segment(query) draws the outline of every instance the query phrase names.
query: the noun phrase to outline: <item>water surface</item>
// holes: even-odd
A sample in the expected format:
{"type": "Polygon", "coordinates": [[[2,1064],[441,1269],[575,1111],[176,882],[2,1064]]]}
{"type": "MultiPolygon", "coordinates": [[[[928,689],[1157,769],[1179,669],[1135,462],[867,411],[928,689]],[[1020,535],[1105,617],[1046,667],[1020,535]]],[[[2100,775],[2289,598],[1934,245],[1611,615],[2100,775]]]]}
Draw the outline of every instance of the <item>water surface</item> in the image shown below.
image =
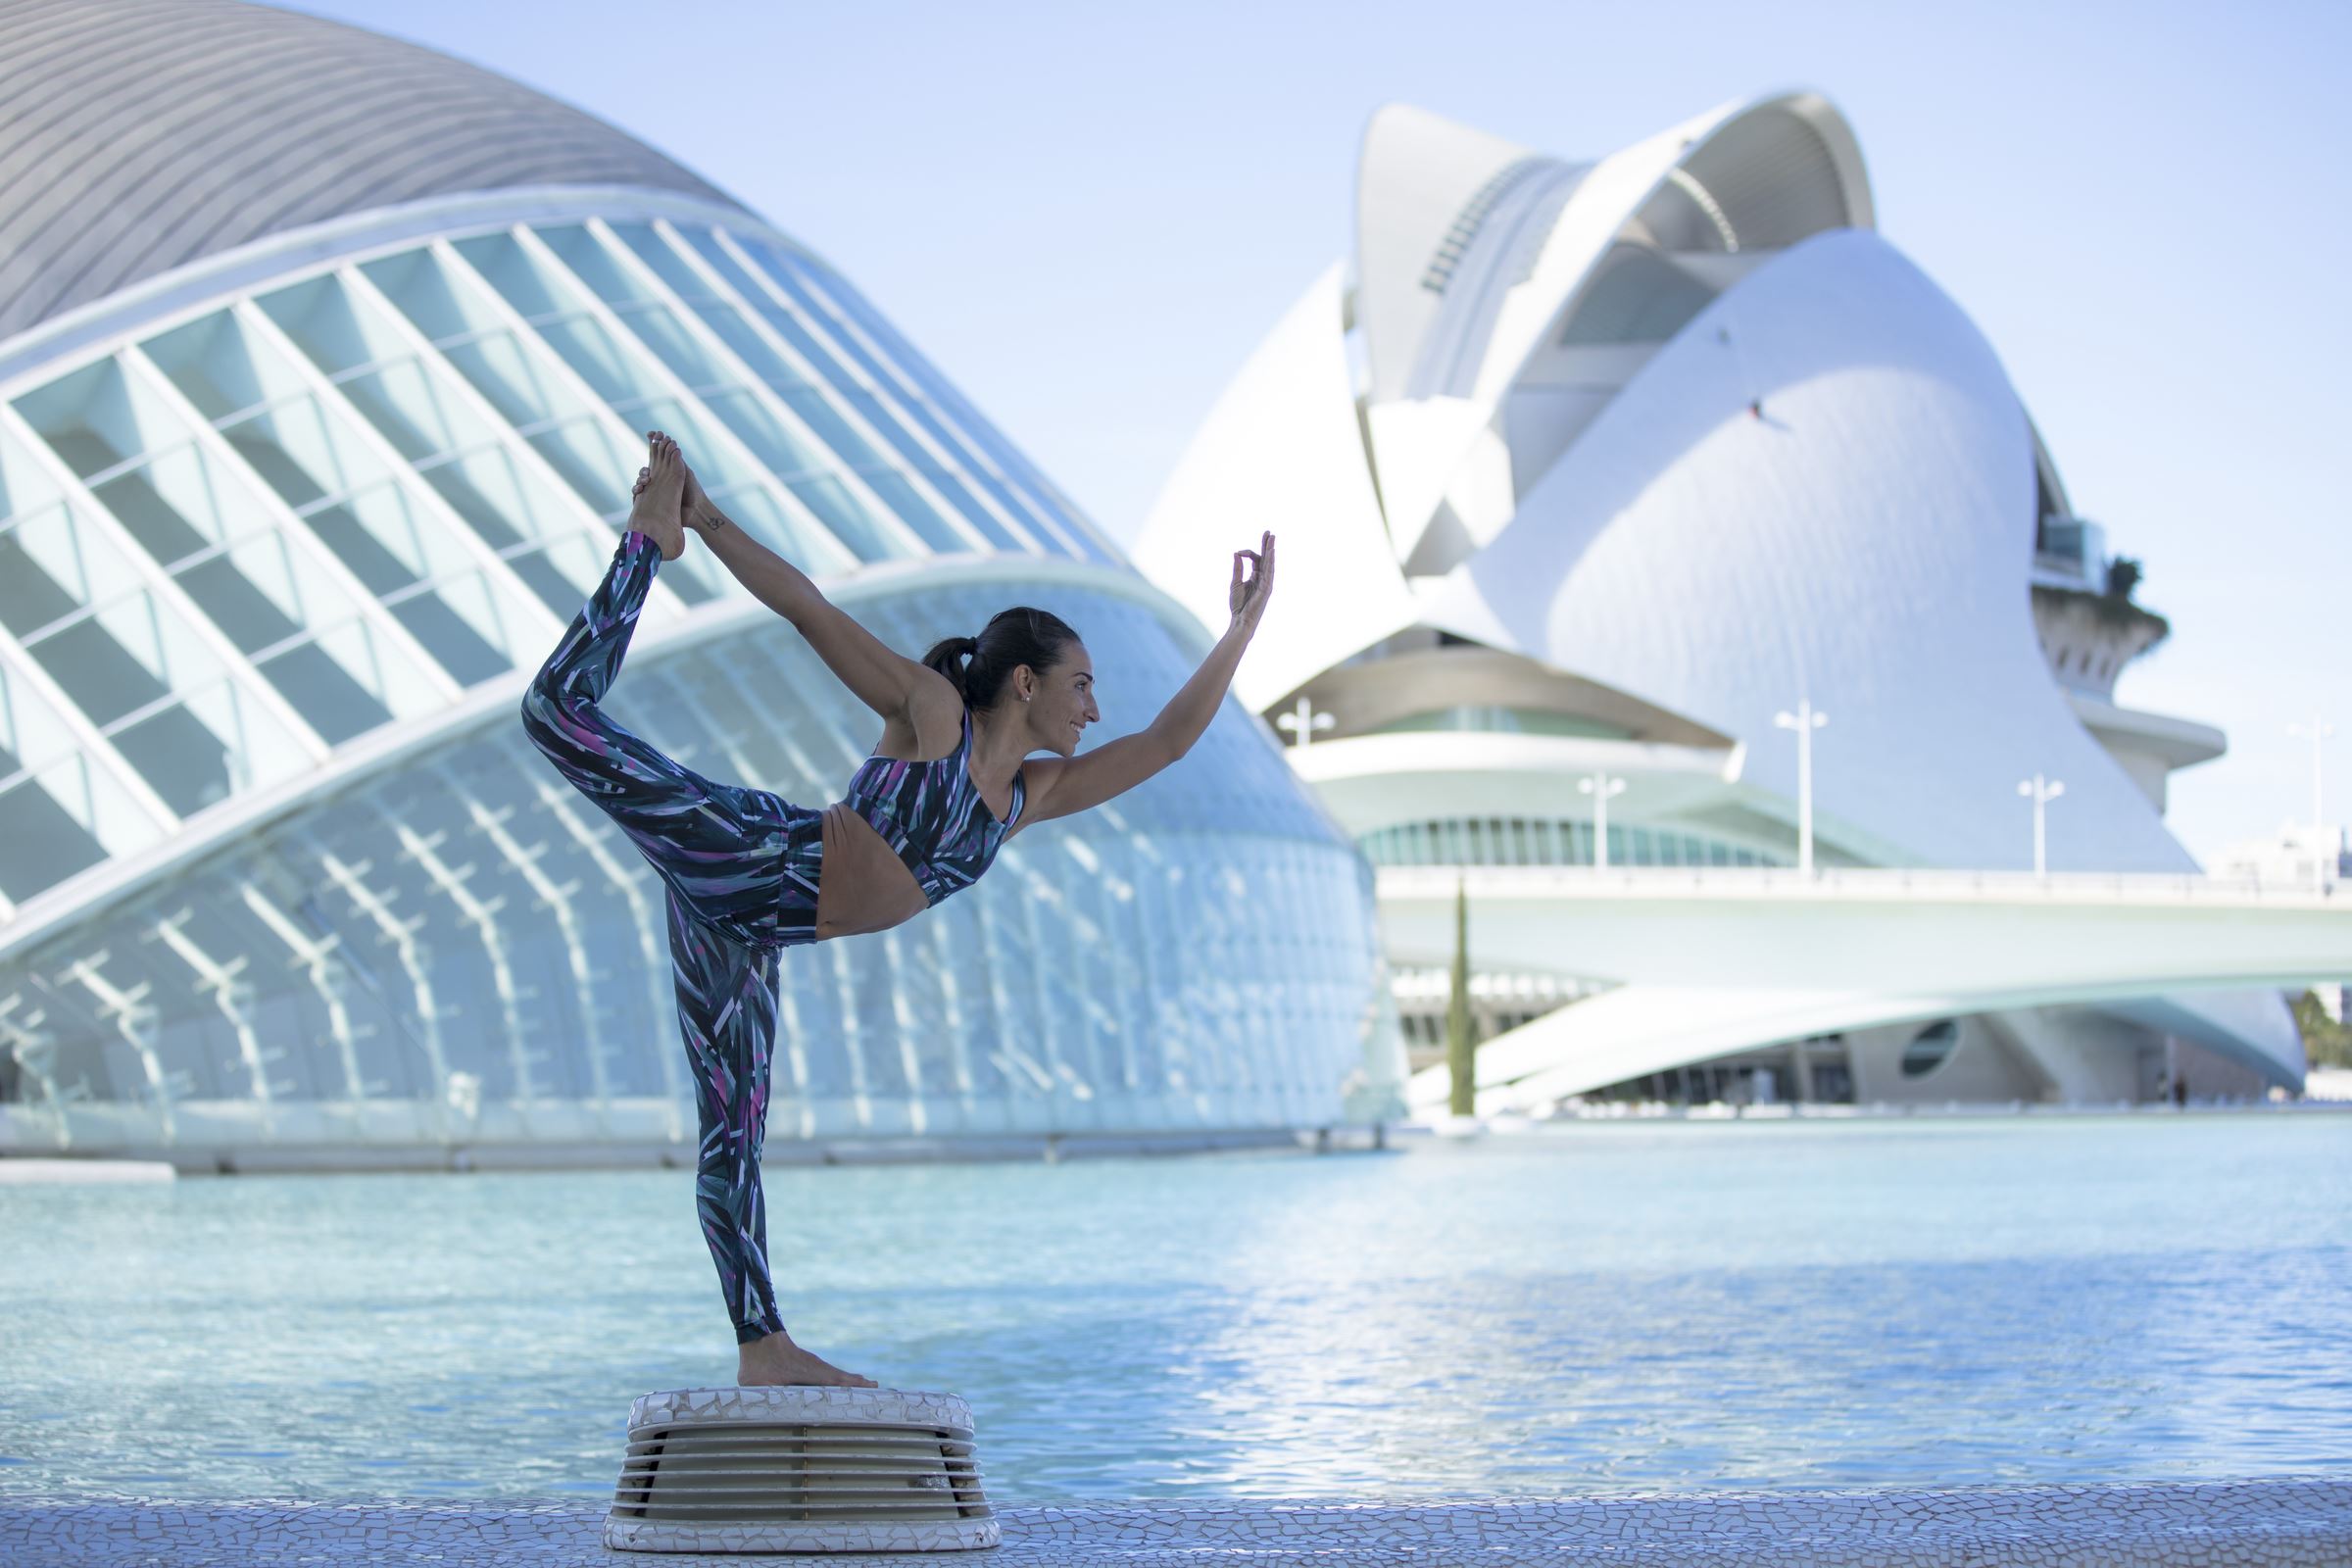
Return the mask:
{"type": "MultiPolygon", "coordinates": [[[[2352,1115],[2137,1115],[2116,1117],[1566,1125],[1481,1143],[1322,1156],[1285,1152],[1048,1163],[770,1169],[770,1249],[794,1338],[887,1386],[957,1392],[973,1405],[991,1493],[1009,1502],[1116,1496],[1553,1494],[1610,1489],[2091,1481],[2352,1471],[2352,1115]]],[[[0,1494],[56,1496],[609,1496],[633,1396],[733,1380],[733,1338],[694,1218],[691,1172],[191,1178],[172,1185],[0,1188],[0,1494]]]]}

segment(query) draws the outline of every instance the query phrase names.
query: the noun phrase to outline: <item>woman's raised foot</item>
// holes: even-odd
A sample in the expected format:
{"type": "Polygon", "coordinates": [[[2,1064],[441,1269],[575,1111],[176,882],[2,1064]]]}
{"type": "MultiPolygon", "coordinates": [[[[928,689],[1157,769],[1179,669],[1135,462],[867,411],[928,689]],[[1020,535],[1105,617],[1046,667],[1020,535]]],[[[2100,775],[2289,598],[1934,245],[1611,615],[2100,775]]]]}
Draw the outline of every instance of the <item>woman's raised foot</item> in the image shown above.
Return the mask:
{"type": "Polygon", "coordinates": [[[685,532],[681,516],[685,467],[675,442],[657,430],[649,432],[649,460],[642,484],[634,489],[628,526],[654,540],[664,560],[674,560],[684,552],[685,532]]]}

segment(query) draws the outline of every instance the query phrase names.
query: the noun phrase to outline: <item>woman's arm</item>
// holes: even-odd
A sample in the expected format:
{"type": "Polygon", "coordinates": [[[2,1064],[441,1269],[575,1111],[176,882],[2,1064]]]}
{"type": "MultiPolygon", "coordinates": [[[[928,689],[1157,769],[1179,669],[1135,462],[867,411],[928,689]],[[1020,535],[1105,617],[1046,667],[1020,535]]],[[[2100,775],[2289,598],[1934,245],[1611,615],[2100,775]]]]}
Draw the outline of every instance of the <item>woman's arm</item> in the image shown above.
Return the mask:
{"type": "Polygon", "coordinates": [[[1226,694],[1262,614],[1271,586],[1274,564],[1274,535],[1266,532],[1261,553],[1237,550],[1229,603],[1233,616],[1225,633],[1186,683],[1146,729],[1118,738],[1081,757],[1034,759],[1022,762],[1030,802],[1023,808],[1022,822],[1068,815],[1095,807],[1150,778],[1185,755],[1204,731],[1226,694]],[[1243,562],[1256,562],[1255,574],[1244,582],[1243,562]]]}
{"type": "Polygon", "coordinates": [[[921,664],[895,652],[824,597],[810,578],[733,523],[699,488],[689,500],[687,520],[740,583],[758,599],[792,623],[845,686],[885,719],[906,715],[915,684],[926,671],[921,664]]]}

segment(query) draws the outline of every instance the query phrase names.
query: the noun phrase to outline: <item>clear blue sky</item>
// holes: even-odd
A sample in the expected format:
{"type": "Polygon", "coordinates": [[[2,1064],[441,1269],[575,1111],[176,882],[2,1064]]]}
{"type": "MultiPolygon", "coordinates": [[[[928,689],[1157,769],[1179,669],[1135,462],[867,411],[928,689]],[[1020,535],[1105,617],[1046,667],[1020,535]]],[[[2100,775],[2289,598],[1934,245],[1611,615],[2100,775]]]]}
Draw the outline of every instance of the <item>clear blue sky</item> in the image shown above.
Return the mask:
{"type": "Polygon", "coordinates": [[[2171,824],[2199,856],[2310,815],[2310,750],[2283,727],[2318,709],[2332,718],[2327,816],[2340,822],[2352,802],[2351,314],[2345,290],[2352,4],[2015,3],[1538,4],[1486,0],[1297,4],[803,4],[304,0],[298,8],[384,30],[484,65],[599,114],[670,153],[833,261],[1116,538],[1132,535],[1193,430],[1258,339],[1319,270],[1348,252],[1357,137],[1378,104],[1404,100],[1561,156],[1595,157],[1721,101],[1800,85],[1827,92],[1857,127],[1884,230],[1983,327],[2043,430],[2079,509],[2146,566],[2141,601],[2172,618],[2175,636],[2120,680],[2119,701],[2221,724],[2231,755],[2175,776],[2171,824]]]}

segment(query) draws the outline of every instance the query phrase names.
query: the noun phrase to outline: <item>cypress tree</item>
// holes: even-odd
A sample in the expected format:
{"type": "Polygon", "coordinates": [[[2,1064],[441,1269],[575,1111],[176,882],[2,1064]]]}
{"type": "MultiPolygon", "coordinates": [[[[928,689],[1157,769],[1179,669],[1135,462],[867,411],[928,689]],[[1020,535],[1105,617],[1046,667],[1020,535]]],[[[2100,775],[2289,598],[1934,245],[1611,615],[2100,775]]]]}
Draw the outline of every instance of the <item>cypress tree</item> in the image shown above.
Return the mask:
{"type": "Polygon", "coordinates": [[[1451,970],[1446,1026],[1446,1043],[1450,1081],[1449,1110],[1456,1115],[1474,1115],[1475,1097],[1474,1060],[1475,1046],[1469,1005],[1466,887],[1457,878],[1456,940],[1451,970]]]}

